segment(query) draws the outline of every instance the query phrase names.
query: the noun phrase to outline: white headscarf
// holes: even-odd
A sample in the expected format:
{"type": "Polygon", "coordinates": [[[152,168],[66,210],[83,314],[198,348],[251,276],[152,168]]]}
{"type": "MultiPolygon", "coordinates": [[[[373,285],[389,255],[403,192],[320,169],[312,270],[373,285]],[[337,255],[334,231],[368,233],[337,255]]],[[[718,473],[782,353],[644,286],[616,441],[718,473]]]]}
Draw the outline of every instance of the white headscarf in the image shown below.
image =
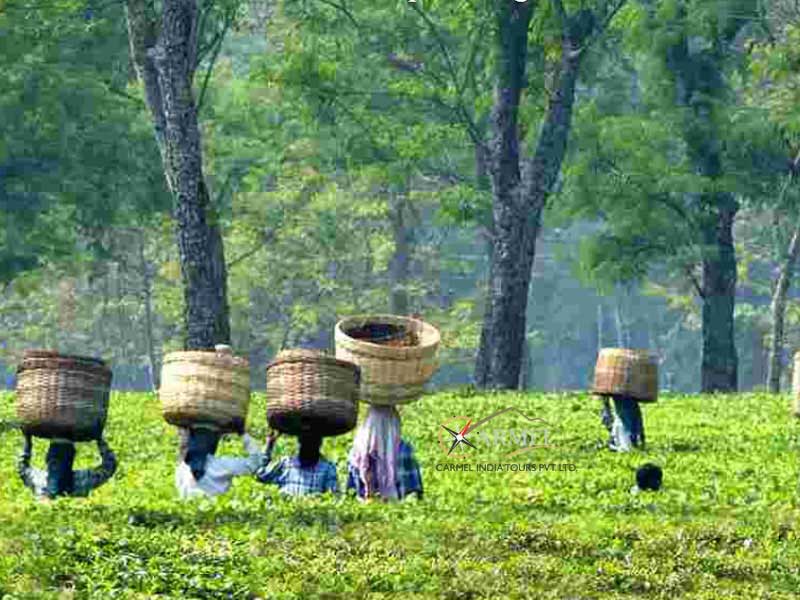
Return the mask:
{"type": "Polygon", "coordinates": [[[399,495],[396,483],[396,475],[398,459],[398,453],[401,437],[400,417],[394,406],[376,406],[370,405],[365,419],[355,436],[353,448],[350,457],[351,464],[357,469],[362,482],[367,488],[368,494],[377,493],[384,499],[397,499],[399,495]]]}

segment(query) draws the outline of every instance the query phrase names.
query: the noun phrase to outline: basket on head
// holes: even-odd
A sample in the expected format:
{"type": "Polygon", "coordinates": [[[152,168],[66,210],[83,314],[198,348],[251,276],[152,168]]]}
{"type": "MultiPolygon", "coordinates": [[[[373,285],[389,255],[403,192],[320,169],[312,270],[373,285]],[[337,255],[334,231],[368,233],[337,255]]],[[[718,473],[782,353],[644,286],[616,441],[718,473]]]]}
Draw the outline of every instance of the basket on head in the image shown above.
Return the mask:
{"type": "Polygon", "coordinates": [[[60,354],[54,351],[40,350],[28,350],[17,368],[16,394],[17,400],[17,413],[23,432],[42,438],[62,438],[77,441],[87,441],[100,437],[106,422],[109,401],[112,372],[102,360],[89,357],[60,354]]]}
{"type": "Polygon", "coordinates": [[[233,356],[228,346],[218,346],[216,350],[196,350],[172,352],[164,357],[159,394],[161,400],[163,417],[170,424],[181,427],[212,427],[223,432],[238,432],[243,431],[250,400],[250,380],[249,363],[247,359],[233,356]]]}
{"type": "Polygon", "coordinates": [[[794,354],[793,368],[792,385],[793,402],[792,407],[792,413],[794,417],[800,418],[800,350],[794,354]]]}
{"type": "Polygon", "coordinates": [[[336,436],[352,430],[356,425],[358,410],[358,399],[359,369],[355,364],[337,359],[320,351],[296,349],[281,351],[267,367],[267,418],[270,426],[284,433],[298,435],[308,431],[324,436],[336,436]]]}
{"type": "Polygon", "coordinates": [[[390,315],[350,316],[339,321],[335,328],[336,357],[357,364],[361,370],[360,399],[365,402],[377,405],[393,405],[416,401],[422,394],[424,385],[438,369],[437,354],[441,334],[435,327],[419,319],[390,315]]]}
{"type": "Polygon", "coordinates": [[[593,393],[600,395],[617,395],[630,397],[642,402],[656,402],[658,393],[658,370],[657,361],[653,353],[647,350],[638,350],[618,348],[602,348],[598,356],[594,376],[593,393]]]}

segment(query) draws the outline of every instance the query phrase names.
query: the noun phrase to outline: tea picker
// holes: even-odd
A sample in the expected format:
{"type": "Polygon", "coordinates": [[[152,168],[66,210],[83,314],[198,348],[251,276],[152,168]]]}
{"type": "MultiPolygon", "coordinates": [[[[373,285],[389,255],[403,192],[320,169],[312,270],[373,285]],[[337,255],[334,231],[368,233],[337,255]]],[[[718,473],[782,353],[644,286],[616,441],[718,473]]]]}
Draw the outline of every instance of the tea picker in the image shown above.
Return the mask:
{"type": "Polygon", "coordinates": [[[384,501],[396,500],[414,494],[421,499],[423,492],[421,473],[411,445],[401,437],[401,420],[396,406],[413,402],[421,397],[424,385],[437,369],[437,351],[441,336],[436,328],[420,319],[388,315],[350,317],[336,324],[335,336],[337,357],[357,363],[361,369],[360,399],[369,405],[367,416],[356,434],[349,459],[347,487],[364,500],[378,498],[384,501]]]}
{"type": "Polygon", "coordinates": [[[272,455],[277,434],[269,435],[262,463],[256,473],[256,477],[261,483],[277,485],[283,495],[299,496],[338,491],[336,469],[334,464],[324,459],[320,452],[323,438],[341,435],[353,429],[357,423],[359,370],[355,364],[341,360],[317,350],[295,349],[281,351],[267,367],[267,420],[272,430],[298,437],[299,449],[297,456],[284,457],[272,463],[272,455]]]}
{"type": "Polygon", "coordinates": [[[85,496],[112,477],[116,469],[116,457],[103,437],[109,402],[112,372],[102,360],[82,356],[66,355],[44,350],[28,350],[17,370],[17,413],[25,439],[18,465],[18,473],[24,484],[38,497],[49,498],[68,495],[85,496]],[[96,440],[102,463],[97,468],[74,471],[75,443],[96,440]],[[46,470],[31,468],[32,436],[50,440],[50,444],[46,457],[46,470]]]}
{"type": "Polygon", "coordinates": [[[645,447],[645,432],[640,403],[656,402],[657,396],[657,361],[650,351],[618,348],[603,348],[599,353],[594,376],[593,393],[602,397],[603,403],[601,418],[610,435],[608,446],[613,451],[627,452],[633,447],[645,447]]]}
{"type": "Polygon", "coordinates": [[[162,404],[162,414],[166,421],[178,428],[180,443],[175,481],[180,497],[185,498],[219,495],[228,491],[234,477],[253,473],[260,462],[260,453],[256,444],[245,432],[245,424],[250,400],[250,378],[249,363],[246,359],[234,356],[229,345],[218,345],[212,350],[194,350],[169,353],[164,358],[159,394],[162,404]],[[228,433],[241,434],[247,457],[217,457],[216,453],[222,436],[228,433]]]}

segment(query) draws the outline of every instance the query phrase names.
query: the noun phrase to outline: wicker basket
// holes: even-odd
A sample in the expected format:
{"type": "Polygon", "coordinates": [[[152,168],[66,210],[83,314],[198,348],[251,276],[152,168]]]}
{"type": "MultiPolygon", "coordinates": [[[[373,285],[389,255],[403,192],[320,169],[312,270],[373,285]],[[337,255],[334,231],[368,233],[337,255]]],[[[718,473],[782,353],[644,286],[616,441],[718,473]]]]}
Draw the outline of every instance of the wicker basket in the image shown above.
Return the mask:
{"type": "Polygon", "coordinates": [[[648,350],[636,350],[617,348],[603,348],[599,354],[595,370],[593,392],[600,395],[615,395],[626,396],[637,399],[641,402],[656,402],[658,392],[658,372],[657,361],[654,355],[648,350]]]}
{"type": "Polygon", "coordinates": [[[412,402],[422,395],[424,385],[438,369],[437,354],[440,338],[439,331],[433,326],[418,319],[389,315],[355,316],[340,320],[335,329],[336,357],[357,364],[361,369],[360,397],[362,401],[377,405],[392,405],[412,402]]]}
{"type": "Polygon", "coordinates": [[[792,387],[793,402],[792,405],[792,413],[794,417],[800,418],[800,350],[794,354],[793,368],[792,387]]]}
{"type": "Polygon", "coordinates": [[[23,431],[31,435],[44,438],[63,438],[75,441],[86,441],[98,438],[102,433],[107,418],[112,372],[102,360],[86,357],[60,354],[54,351],[32,350],[26,352],[17,370],[16,394],[17,398],[17,414],[23,431]]]}
{"type": "Polygon", "coordinates": [[[171,352],[164,357],[159,394],[161,400],[163,417],[170,424],[181,427],[200,426],[214,427],[223,432],[238,432],[243,430],[250,401],[250,384],[249,363],[246,359],[233,356],[229,350],[221,348],[217,350],[198,350],[171,352]]]}
{"type": "Polygon", "coordinates": [[[336,436],[352,430],[356,425],[358,410],[358,388],[360,372],[356,365],[313,350],[287,350],[279,353],[274,361],[267,366],[267,418],[270,426],[289,435],[298,435],[305,431],[317,432],[323,436],[336,436]]]}

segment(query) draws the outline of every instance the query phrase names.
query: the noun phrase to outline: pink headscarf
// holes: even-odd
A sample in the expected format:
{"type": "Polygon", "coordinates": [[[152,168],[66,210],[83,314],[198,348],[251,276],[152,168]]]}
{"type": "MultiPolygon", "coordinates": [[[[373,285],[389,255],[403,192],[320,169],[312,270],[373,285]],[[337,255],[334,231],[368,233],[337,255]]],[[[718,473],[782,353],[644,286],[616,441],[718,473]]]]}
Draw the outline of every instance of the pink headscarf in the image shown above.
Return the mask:
{"type": "Polygon", "coordinates": [[[397,499],[399,496],[396,483],[396,471],[401,434],[400,419],[398,412],[393,406],[370,406],[365,419],[355,436],[353,448],[350,457],[351,464],[358,470],[359,476],[366,487],[368,496],[376,493],[384,499],[397,499]]]}

